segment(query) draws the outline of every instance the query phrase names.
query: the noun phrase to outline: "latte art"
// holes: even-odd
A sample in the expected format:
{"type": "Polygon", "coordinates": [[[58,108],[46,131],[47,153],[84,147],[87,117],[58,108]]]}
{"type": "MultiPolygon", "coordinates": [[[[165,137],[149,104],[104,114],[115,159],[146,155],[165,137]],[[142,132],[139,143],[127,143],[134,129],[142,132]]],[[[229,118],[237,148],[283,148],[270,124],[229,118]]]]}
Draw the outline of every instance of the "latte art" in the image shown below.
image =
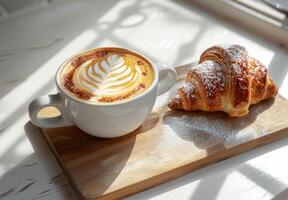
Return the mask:
{"type": "Polygon", "coordinates": [[[70,64],[66,71],[66,74],[70,75],[70,77],[65,79],[70,80],[69,84],[65,83],[63,84],[68,90],[76,95],[76,96],[89,101],[109,103],[129,98],[142,93],[152,84],[154,76],[152,67],[144,60],[140,59],[136,56],[119,52],[109,52],[106,54],[101,55],[101,57],[88,55],[84,55],[78,59],[82,61],[73,67],[70,62],[70,64]]]}
{"type": "Polygon", "coordinates": [[[77,87],[99,95],[111,95],[123,92],[123,90],[128,90],[134,88],[141,83],[141,70],[139,66],[135,64],[126,65],[123,57],[119,55],[115,54],[111,54],[105,59],[101,61],[89,60],[85,62],[77,68],[73,77],[73,82],[77,87]]]}

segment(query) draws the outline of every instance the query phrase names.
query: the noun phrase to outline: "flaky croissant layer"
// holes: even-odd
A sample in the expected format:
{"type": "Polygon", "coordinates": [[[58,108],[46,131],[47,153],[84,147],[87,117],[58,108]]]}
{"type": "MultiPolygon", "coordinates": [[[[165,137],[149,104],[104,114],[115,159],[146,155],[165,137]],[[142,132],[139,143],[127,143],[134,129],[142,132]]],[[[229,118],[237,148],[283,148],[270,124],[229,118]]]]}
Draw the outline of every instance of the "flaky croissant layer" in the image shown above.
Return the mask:
{"type": "Polygon", "coordinates": [[[239,117],[247,115],[249,111],[248,109],[250,105],[259,103],[260,101],[271,98],[276,96],[277,92],[277,88],[275,84],[268,74],[266,67],[257,60],[249,56],[245,48],[239,45],[232,45],[227,48],[216,46],[210,48],[203,52],[198,65],[191,68],[188,73],[184,85],[178,90],[178,94],[172,99],[168,105],[171,109],[181,109],[189,111],[200,110],[211,112],[220,111],[226,112],[230,117],[239,117]]]}

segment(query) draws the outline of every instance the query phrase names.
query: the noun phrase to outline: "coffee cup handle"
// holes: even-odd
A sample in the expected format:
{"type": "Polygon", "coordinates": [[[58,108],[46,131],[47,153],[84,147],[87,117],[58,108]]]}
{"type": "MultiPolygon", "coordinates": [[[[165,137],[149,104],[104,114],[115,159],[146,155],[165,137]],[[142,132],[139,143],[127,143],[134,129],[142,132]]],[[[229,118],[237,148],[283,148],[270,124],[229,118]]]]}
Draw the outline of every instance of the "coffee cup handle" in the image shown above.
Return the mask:
{"type": "Polygon", "coordinates": [[[173,87],[173,86],[176,82],[177,76],[176,70],[172,67],[168,65],[161,63],[157,63],[156,65],[158,68],[159,77],[158,92],[158,96],[159,96],[165,93],[173,87]]]}
{"type": "Polygon", "coordinates": [[[65,109],[61,100],[61,97],[59,93],[55,94],[44,96],[39,97],[33,100],[30,104],[28,109],[30,118],[32,123],[37,126],[39,127],[46,128],[53,128],[69,126],[73,125],[73,124],[67,115],[65,111],[65,109]],[[40,110],[48,106],[52,106],[57,108],[61,113],[61,115],[56,117],[48,118],[40,118],[37,116],[40,110]]]}

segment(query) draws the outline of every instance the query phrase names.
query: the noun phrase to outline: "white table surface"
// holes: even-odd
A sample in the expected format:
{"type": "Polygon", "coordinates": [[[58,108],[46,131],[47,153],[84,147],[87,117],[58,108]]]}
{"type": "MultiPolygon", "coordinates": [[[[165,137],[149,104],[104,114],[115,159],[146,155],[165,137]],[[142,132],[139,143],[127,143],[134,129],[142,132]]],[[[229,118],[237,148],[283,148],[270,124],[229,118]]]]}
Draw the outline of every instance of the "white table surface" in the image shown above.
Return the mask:
{"type": "MultiPolygon", "coordinates": [[[[62,0],[38,9],[10,17],[0,22],[0,199],[17,199],[25,200],[36,199],[45,200],[76,199],[75,194],[66,178],[39,132],[29,121],[27,110],[30,101],[37,96],[56,92],[53,77],[58,66],[68,57],[82,50],[99,46],[108,46],[115,45],[133,49],[141,52],[148,57],[176,66],[197,60],[201,52],[211,45],[225,43],[238,43],[246,46],[252,55],[268,65],[271,75],[278,85],[282,95],[288,98],[288,51],[283,48],[245,30],[230,22],[226,22],[193,7],[192,3],[181,1],[136,1],[128,0],[118,1],[114,0],[90,1],[68,1],[62,0]]],[[[185,176],[137,194],[126,199],[161,199],[226,200],[244,200],[248,199],[263,200],[272,200],[288,199],[288,138],[221,162],[185,176]]]]}

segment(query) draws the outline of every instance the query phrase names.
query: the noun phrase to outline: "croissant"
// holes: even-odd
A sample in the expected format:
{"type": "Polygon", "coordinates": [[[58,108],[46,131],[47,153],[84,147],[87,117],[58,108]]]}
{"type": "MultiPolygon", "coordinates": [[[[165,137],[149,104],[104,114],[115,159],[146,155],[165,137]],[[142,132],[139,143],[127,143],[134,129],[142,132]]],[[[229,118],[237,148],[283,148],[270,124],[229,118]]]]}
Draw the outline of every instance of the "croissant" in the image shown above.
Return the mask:
{"type": "Polygon", "coordinates": [[[276,96],[277,92],[277,88],[274,82],[270,77],[264,65],[257,60],[249,56],[245,48],[239,45],[232,45],[226,48],[219,46],[214,46],[203,52],[198,65],[191,68],[188,72],[183,86],[178,90],[178,94],[172,98],[168,105],[172,109],[181,109],[189,111],[199,110],[211,112],[220,111],[226,112],[230,117],[239,117],[247,115],[249,111],[248,109],[250,105],[259,103],[260,101],[271,98],[276,96]]]}

